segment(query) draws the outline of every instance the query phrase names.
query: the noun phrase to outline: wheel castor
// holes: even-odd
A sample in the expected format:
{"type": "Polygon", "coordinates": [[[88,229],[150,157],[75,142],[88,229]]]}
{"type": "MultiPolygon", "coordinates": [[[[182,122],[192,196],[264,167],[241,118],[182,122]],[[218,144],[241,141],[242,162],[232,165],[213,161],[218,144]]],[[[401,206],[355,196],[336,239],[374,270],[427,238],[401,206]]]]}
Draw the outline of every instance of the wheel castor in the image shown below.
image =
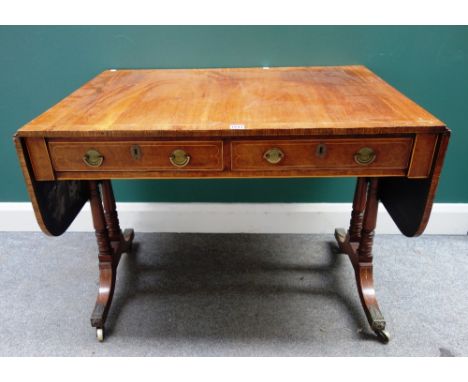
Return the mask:
{"type": "Polygon", "coordinates": [[[104,340],[104,329],[102,328],[97,328],[96,331],[96,336],[99,342],[103,342],[104,340]]]}
{"type": "Polygon", "coordinates": [[[387,344],[390,340],[390,334],[385,330],[377,330],[375,332],[378,338],[382,343],[387,344]]]}

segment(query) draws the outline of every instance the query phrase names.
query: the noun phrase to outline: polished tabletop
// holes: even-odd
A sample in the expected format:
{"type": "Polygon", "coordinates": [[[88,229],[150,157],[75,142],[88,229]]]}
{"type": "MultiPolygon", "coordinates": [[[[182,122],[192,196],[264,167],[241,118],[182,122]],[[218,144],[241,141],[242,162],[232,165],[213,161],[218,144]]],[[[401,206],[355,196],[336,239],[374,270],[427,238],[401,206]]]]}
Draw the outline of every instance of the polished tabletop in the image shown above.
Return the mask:
{"type": "Polygon", "coordinates": [[[19,130],[19,136],[33,136],[50,137],[71,136],[192,135],[279,135],[284,131],[300,134],[365,134],[433,132],[444,132],[445,124],[392,87],[364,66],[337,66],[333,67],[303,67],[194,69],[108,70],[103,72],[19,130]]]}

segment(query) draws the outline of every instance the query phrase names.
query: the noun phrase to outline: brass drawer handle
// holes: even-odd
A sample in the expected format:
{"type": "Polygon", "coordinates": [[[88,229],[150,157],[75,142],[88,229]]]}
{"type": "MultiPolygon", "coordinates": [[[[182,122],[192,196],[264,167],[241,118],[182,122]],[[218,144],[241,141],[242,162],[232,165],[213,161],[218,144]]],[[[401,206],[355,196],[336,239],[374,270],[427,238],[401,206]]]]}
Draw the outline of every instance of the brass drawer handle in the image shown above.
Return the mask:
{"type": "Polygon", "coordinates": [[[376,155],[375,151],[371,148],[367,147],[362,147],[356,154],[355,152],[354,158],[355,162],[360,165],[368,165],[372,163],[376,159],[376,155]]]}
{"type": "Polygon", "coordinates": [[[171,154],[169,158],[170,161],[173,166],[181,168],[186,166],[189,164],[191,157],[184,150],[180,149],[175,149],[171,154]]]}
{"type": "Polygon", "coordinates": [[[98,150],[94,149],[89,149],[85,154],[83,157],[83,162],[84,160],[85,164],[91,167],[98,167],[102,165],[104,158],[100,152],[98,150]]]}
{"type": "Polygon", "coordinates": [[[276,148],[271,148],[264,153],[263,158],[268,162],[272,164],[276,164],[280,162],[284,157],[284,154],[280,149],[276,148]]]}

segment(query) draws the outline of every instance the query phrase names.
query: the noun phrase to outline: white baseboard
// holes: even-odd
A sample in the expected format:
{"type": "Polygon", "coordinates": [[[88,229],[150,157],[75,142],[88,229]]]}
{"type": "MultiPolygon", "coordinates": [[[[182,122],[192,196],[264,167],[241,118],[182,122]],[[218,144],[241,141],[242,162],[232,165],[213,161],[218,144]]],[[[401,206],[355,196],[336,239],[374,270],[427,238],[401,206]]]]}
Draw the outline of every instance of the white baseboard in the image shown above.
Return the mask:
{"type": "MultiPolygon", "coordinates": [[[[138,232],[184,232],[219,233],[333,233],[335,227],[347,227],[350,218],[351,204],[345,203],[240,203],[229,204],[219,203],[118,203],[119,218],[122,228],[131,227],[138,232]]],[[[468,231],[468,204],[435,203],[431,218],[425,233],[433,234],[466,235],[468,231]]],[[[39,231],[30,203],[0,203],[0,231],[39,231]]],[[[377,232],[383,234],[391,234],[400,233],[382,205],[379,211],[377,232]]],[[[88,203],[71,226],[68,231],[92,231],[91,215],[88,203]]]]}

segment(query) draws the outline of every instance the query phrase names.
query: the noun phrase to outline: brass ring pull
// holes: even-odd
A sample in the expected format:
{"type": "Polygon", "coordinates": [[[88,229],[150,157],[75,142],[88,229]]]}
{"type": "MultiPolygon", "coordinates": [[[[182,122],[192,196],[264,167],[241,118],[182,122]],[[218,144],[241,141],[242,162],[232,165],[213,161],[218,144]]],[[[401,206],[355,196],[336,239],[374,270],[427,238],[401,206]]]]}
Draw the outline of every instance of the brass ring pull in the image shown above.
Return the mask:
{"type": "Polygon", "coordinates": [[[169,158],[170,161],[173,166],[181,168],[186,166],[189,164],[191,157],[184,150],[180,149],[175,149],[171,154],[169,158]]]}
{"type": "Polygon", "coordinates": [[[355,162],[360,165],[368,165],[372,163],[376,159],[376,155],[375,151],[371,148],[367,147],[362,147],[356,154],[355,152],[354,158],[355,162]]]}
{"type": "Polygon", "coordinates": [[[85,164],[91,167],[98,167],[102,165],[104,158],[100,152],[98,150],[94,149],[89,149],[85,154],[83,157],[83,162],[84,160],[85,164]]]}
{"type": "Polygon", "coordinates": [[[264,153],[263,158],[268,162],[272,164],[276,164],[280,162],[284,157],[284,154],[280,149],[276,148],[271,148],[264,153]]]}

